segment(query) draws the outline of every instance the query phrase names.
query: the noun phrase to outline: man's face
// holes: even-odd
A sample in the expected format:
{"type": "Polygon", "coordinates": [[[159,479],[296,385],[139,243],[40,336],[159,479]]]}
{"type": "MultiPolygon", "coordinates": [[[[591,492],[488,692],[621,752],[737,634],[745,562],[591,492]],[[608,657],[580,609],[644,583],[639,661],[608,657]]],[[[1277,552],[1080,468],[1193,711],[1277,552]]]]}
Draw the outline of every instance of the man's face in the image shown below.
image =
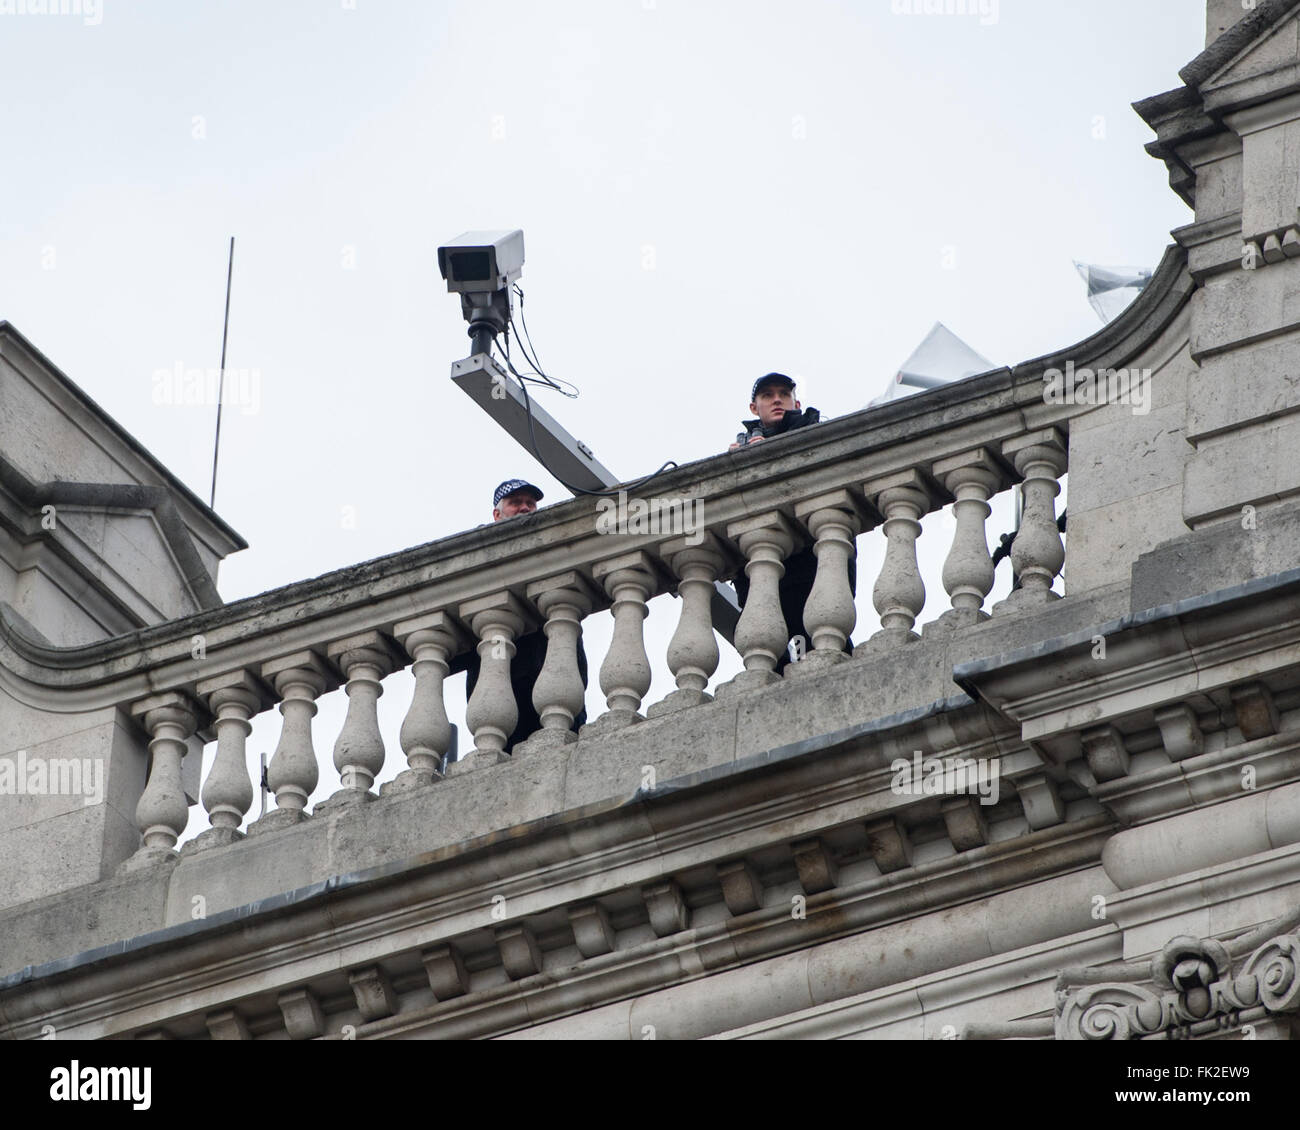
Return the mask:
{"type": "Polygon", "coordinates": [[[750,407],[750,411],[756,415],[764,426],[769,426],[780,421],[787,412],[801,408],[799,402],[794,399],[792,386],[779,383],[771,383],[761,387],[750,407]]]}
{"type": "Polygon", "coordinates": [[[508,495],[504,496],[493,510],[493,520],[498,521],[502,519],[535,512],[537,508],[537,500],[533,494],[526,490],[520,490],[508,495]]]}

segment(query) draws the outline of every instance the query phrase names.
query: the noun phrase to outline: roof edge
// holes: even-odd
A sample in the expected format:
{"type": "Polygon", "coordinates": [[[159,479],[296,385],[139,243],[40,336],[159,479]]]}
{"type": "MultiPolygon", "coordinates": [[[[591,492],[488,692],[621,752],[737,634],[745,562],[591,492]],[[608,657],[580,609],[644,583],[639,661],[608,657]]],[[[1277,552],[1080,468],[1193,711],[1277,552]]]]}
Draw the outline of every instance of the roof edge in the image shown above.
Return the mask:
{"type": "Polygon", "coordinates": [[[0,319],[0,339],[7,338],[13,341],[37,363],[64,386],[71,395],[109,429],[114,436],[128,446],[132,452],[145,461],[164,481],[165,486],[197,511],[200,517],[205,520],[231,544],[231,549],[222,557],[249,547],[245,539],[200,498],[165,465],[70,378],[10,322],[0,319]]]}

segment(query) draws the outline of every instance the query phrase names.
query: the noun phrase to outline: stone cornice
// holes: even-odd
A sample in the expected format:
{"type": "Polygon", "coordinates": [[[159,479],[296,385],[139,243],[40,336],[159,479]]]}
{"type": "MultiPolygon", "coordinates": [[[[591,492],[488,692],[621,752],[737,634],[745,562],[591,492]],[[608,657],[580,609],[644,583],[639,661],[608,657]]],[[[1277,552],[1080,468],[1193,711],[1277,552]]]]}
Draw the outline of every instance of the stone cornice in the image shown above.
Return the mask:
{"type": "Polygon", "coordinates": [[[943,1023],[944,1011],[962,1006],[984,1005],[1022,991],[1029,986],[1052,986],[1064,962],[1103,961],[1114,953],[1120,940],[1113,928],[1104,927],[1064,939],[1054,939],[897,984],[723,1033],[718,1039],[768,1039],[907,1038],[947,1040],[1050,1039],[1054,1037],[1054,1019],[1051,1015],[1004,1022],[986,1021],[955,1026],[943,1023]],[[917,1030],[906,1035],[887,1028],[909,1022],[917,1030]]]}
{"type": "MultiPolygon", "coordinates": [[[[9,976],[0,982],[0,1014],[17,1026],[39,1014],[63,1030],[102,1034],[157,1022],[160,1014],[207,1000],[215,1010],[240,1000],[239,978],[271,979],[278,985],[328,978],[341,964],[364,964],[365,955],[454,944],[469,953],[493,945],[488,912],[498,894],[510,908],[509,922],[549,921],[560,909],[638,898],[637,885],[810,841],[852,826],[860,843],[865,825],[937,807],[941,797],[895,795],[890,787],[890,757],[914,747],[971,757],[995,757],[1005,738],[986,709],[961,698],[879,719],[724,765],[659,782],[654,790],[527,820],[514,815],[500,830],[214,914],[9,976]]],[[[780,900],[726,922],[690,930],[583,967],[570,978],[547,975],[444,1004],[438,1015],[476,1035],[502,1030],[526,993],[530,1013],[563,1015],[576,983],[593,979],[605,994],[661,983],[664,955],[697,950],[701,958],[684,961],[678,979],[688,980],[702,968],[743,964],[870,924],[906,920],[918,905],[941,907],[1096,863],[1113,823],[1095,813],[1036,832],[1021,830],[972,849],[809,896],[810,930],[780,900]]],[[[376,822],[418,827],[437,820],[429,801],[472,786],[495,796],[503,783],[527,771],[528,760],[444,783],[424,796],[383,798],[362,812],[340,813],[245,843],[182,858],[166,877],[170,896],[188,908],[187,891],[200,891],[237,861],[256,869],[251,851],[297,874],[315,844],[369,835],[376,822]],[[405,809],[385,818],[385,804],[405,809]]],[[[120,906],[156,889],[149,874],[83,891],[85,898],[111,897],[120,906]]],[[[42,907],[18,907],[3,916],[12,924],[14,914],[44,914],[42,907]]]]}
{"type": "Polygon", "coordinates": [[[1179,75],[1188,87],[1198,87],[1220,73],[1270,31],[1277,24],[1300,6],[1300,0],[1261,0],[1255,7],[1214,40],[1197,56],[1180,69],[1179,75]]]}
{"type": "Polygon", "coordinates": [[[1278,609],[1300,603],[1300,569],[1134,614],[1055,640],[1050,640],[1005,655],[959,664],[953,680],[973,697],[980,697],[1005,717],[1019,723],[1024,740],[1048,746],[1056,735],[1100,725],[1129,714],[1181,701],[1190,694],[1224,687],[1247,678],[1256,679],[1300,664],[1300,623],[1278,609]],[[1101,639],[1105,656],[1093,657],[1101,639]]]}
{"type": "Polygon", "coordinates": [[[1230,131],[1222,115],[1281,96],[1300,88],[1300,69],[1293,64],[1283,64],[1271,70],[1234,79],[1230,77],[1233,65],[1300,8],[1300,0],[1263,0],[1178,72],[1185,85],[1132,104],[1134,109],[1157,134],[1157,140],[1146,146],[1147,152],[1168,165],[1171,186],[1190,207],[1195,207],[1195,173],[1185,155],[1186,148],[1218,133],[1230,131]]]}
{"type": "Polygon", "coordinates": [[[22,358],[32,370],[42,374],[95,422],[104,434],[158,478],[192,520],[200,524],[220,548],[220,555],[224,556],[234,551],[249,548],[243,538],[202,501],[164,465],[160,462],[10,323],[0,319],[0,356],[22,358]]]}
{"type": "MultiPolygon", "coordinates": [[[[1152,935],[1168,938],[1167,922],[1235,923],[1234,915],[1261,905],[1290,906],[1300,897],[1300,839],[1269,848],[1272,836],[1263,835],[1237,842],[1230,858],[1211,863],[1199,857],[1179,861],[1192,865],[1190,870],[1170,861],[1165,874],[1150,865],[1167,861],[1158,859],[1142,860],[1146,874],[1132,875],[1133,865],[1144,845],[1127,844],[1127,860],[1119,861],[1112,849],[1125,833],[1120,831],[1103,852],[1102,861],[1109,877],[1123,888],[1106,898],[1106,919],[1120,927],[1131,952],[1148,950],[1152,935]]],[[[1267,922],[1228,943],[1228,952],[1237,957],[1249,953],[1279,930],[1275,922],[1267,922]]],[[[1118,981],[1149,979],[1149,960],[1124,962],[1114,968],[1102,979],[1118,981]]],[[[1249,813],[1250,804],[1238,802],[1228,815],[1249,821],[1253,827],[1260,823],[1260,803],[1249,813]]],[[[1272,792],[1278,804],[1267,804],[1268,809],[1296,803],[1297,786],[1272,792]]],[[[1187,821],[1180,821],[1171,831],[1185,831],[1187,821]]],[[[1077,969],[1065,970],[1071,979],[1077,976],[1077,969]]],[[[1200,819],[1202,830],[1213,820],[1200,819]]]]}
{"type": "MultiPolygon", "coordinates": [[[[663,798],[637,799],[616,808],[563,814],[529,827],[368,872],[344,876],[35,969],[29,968],[0,981],[0,1013],[7,1033],[18,1036],[52,1022],[60,1032],[104,1035],[145,1028],[200,1010],[224,1009],[273,987],[323,980],[381,954],[388,961],[457,940],[456,923],[487,925],[490,897],[504,892],[513,922],[520,912],[546,913],[564,905],[582,905],[603,894],[600,876],[643,867],[648,879],[682,866],[688,830],[719,859],[735,852],[740,831],[770,845],[773,833],[801,836],[812,830],[783,826],[766,799],[735,789],[740,780],[771,774],[772,765],[754,765],[704,783],[667,783],[663,798]],[[718,828],[716,804],[732,809],[733,834],[718,828]]],[[[716,972],[950,906],[1094,864],[1111,829],[1107,819],[1095,816],[809,897],[806,918],[794,919],[784,902],[596,958],[560,975],[550,971],[450,1001],[418,1015],[403,1014],[365,1026],[362,1035],[383,1035],[434,1019],[441,1035],[488,1035],[638,992],[716,972]],[[666,977],[668,955],[677,970],[666,977]]],[[[836,815],[810,796],[792,796],[778,786],[783,806],[823,821],[836,815]]],[[[1039,921],[1033,928],[1047,938],[1079,927],[1072,917],[1069,922],[1039,921]]],[[[828,779],[823,788],[842,788],[844,783],[828,779]]]]}
{"type": "MultiPolygon", "coordinates": [[[[39,483],[28,478],[11,462],[0,454],[0,486],[9,491],[33,516],[30,529],[24,531],[24,535],[32,538],[44,536],[56,548],[59,544],[58,533],[52,536],[39,530],[39,514],[44,505],[85,507],[110,511],[146,511],[152,514],[161,535],[180,568],[183,583],[199,605],[208,609],[220,607],[224,603],[194,544],[193,537],[178,511],[171,491],[163,487],[139,484],[73,482],[62,480],[39,483]]],[[[104,589],[103,584],[79,566],[70,554],[63,555],[97,589],[104,589]]],[[[112,594],[104,590],[104,598],[116,601],[112,594]]]]}
{"type": "MultiPolygon", "coordinates": [[[[576,844],[555,828],[601,820],[615,830],[606,834],[619,844],[643,835],[657,840],[660,853],[693,848],[701,836],[719,851],[745,852],[763,839],[766,825],[776,826],[797,838],[825,828],[830,823],[861,820],[938,803],[933,796],[894,796],[890,792],[891,760],[918,747],[941,756],[998,757],[1007,737],[987,708],[959,696],[692,772],[656,781],[649,790],[632,786],[643,779],[640,770],[628,773],[626,793],[551,811],[546,797],[524,812],[516,806],[501,824],[490,811],[476,822],[473,834],[424,853],[418,862],[459,861],[443,874],[437,891],[446,896],[485,880],[471,861],[478,857],[495,877],[529,872],[543,855],[549,869],[577,860],[581,867],[604,865],[587,859],[593,843],[576,844]],[[669,816],[689,794],[684,821],[669,816]],[[549,837],[551,846],[539,848],[531,837],[549,837]],[[838,818],[836,805],[848,806],[838,818]],[[725,837],[742,836],[732,844],[725,837]]],[[[423,796],[383,797],[377,807],[340,813],[280,832],[268,852],[282,863],[315,854],[311,841],[350,836],[370,828],[390,804],[403,811],[414,804],[423,823],[438,815],[429,803],[441,798],[449,805],[474,805],[484,796],[498,793],[504,781],[480,775],[449,780],[423,796]]],[[[182,858],[170,875],[174,889],[201,884],[211,871],[269,841],[260,836],[255,841],[182,858]]],[[[389,854],[385,863],[358,871],[369,880],[409,871],[417,863],[389,854]]],[[[516,765],[496,767],[492,773],[514,776],[526,771],[530,758],[516,765]]],[[[274,906],[282,896],[269,894],[256,903],[265,910],[274,906]]],[[[555,764],[551,775],[566,778],[569,767],[555,764]]],[[[549,791],[534,775],[533,792],[549,791]]],[[[24,913],[22,905],[5,910],[4,915],[24,913]]],[[[121,890],[113,896],[118,903],[130,900],[121,890]]]]}
{"type": "Polygon", "coordinates": [[[1137,825],[1170,816],[1217,801],[1240,797],[1242,790],[1243,773],[1249,771],[1255,789],[1264,789],[1296,779],[1300,772],[1300,756],[1296,749],[1296,735],[1292,730],[1260,739],[1224,747],[1198,756],[1156,767],[1096,786],[1092,790],[1094,798],[1126,825],[1137,825]]]}

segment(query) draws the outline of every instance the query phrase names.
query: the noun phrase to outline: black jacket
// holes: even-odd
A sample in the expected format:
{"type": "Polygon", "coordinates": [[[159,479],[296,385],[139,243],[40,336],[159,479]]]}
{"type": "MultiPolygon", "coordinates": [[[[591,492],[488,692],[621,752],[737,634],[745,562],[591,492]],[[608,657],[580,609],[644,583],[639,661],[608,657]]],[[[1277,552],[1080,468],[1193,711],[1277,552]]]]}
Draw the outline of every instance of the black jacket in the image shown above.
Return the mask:
{"type": "MultiPolygon", "coordinates": [[[[804,606],[811,592],[816,576],[817,560],[812,547],[808,546],[792,554],[785,562],[785,571],[779,585],[782,612],[791,636],[803,635],[809,648],[812,644],[802,616],[804,606]]],[[[765,426],[757,419],[743,421],[744,432],[738,435],[736,442],[746,444],[755,435],[771,438],[799,428],[820,422],[820,412],[814,408],[787,412],[778,423],[765,426]]],[[[742,608],[748,597],[749,587],[748,578],[742,570],[733,581],[742,608]]],[[[856,555],[849,560],[849,581],[851,590],[856,596],[856,555]]],[[[789,652],[783,652],[776,666],[779,673],[789,662],[789,652]]],[[[849,640],[845,650],[851,652],[852,644],[849,640]]]]}
{"type": "Polygon", "coordinates": [[[794,410],[786,413],[780,421],[771,425],[763,425],[760,420],[754,419],[742,421],[743,432],[738,435],[736,441],[743,445],[756,435],[771,438],[799,428],[820,422],[820,412],[813,407],[806,410],[794,410]]]}
{"type": "MultiPolygon", "coordinates": [[[[541,629],[520,636],[515,642],[516,652],[510,666],[511,682],[518,712],[517,727],[506,742],[507,753],[517,744],[525,740],[540,728],[540,718],[532,702],[532,689],[544,663],[548,640],[541,629]]],[[[481,661],[476,649],[472,649],[451,660],[449,675],[467,671],[466,697],[472,696],[480,673],[481,661]]],[[[577,648],[577,661],[584,688],[588,682],[588,667],[586,654],[579,636],[577,648]]],[[[575,730],[587,721],[585,707],[574,721],[575,730]]]]}

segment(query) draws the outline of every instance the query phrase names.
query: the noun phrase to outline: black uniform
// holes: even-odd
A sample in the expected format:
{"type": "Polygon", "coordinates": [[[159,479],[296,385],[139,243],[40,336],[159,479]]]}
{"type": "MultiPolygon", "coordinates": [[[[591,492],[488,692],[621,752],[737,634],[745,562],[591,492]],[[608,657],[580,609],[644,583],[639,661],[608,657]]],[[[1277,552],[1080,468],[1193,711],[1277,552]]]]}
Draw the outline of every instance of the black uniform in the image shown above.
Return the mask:
{"type": "MultiPolygon", "coordinates": [[[[544,663],[548,641],[543,630],[523,634],[515,642],[516,652],[510,666],[512,688],[518,712],[518,720],[514,731],[507,739],[505,751],[510,753],[514,746],[532,736],[541,726],[540,717],[532,702],[533,687],[544,663]]],[[[480,674],[481,660],[476,648],[453,659],[449,673],[467,672],[466,693],[468,698],[472,695],[480,674]]],[[[588,664],[580,636],[577,648],[577,661],[584,688],[588,681],[588,664]]],[[[579,712],[572,728],[575,732],[587,719],[585,707],[579,712]]]]}
{"type": "MultiPolygon", "coordinates": [[[[810,546],[794,553],[785,560],[785,572],[779,584],[780,605],[791,639],[802,634],[807,650],[812,649],[812,638],[803,621],[803,609],[812,590],[816,575],[817,557],[810,546]]],[[[820,422],[820,414],[816,408],[788,411],[779,422],[766,426],[758,419],[742,421],[743,431],[735,441],[744,446],[755,435],[771,438],[799,428],[820,422]]],[[[749,581],[743,570],[733,581],[742,609],[748,597],[749,581]]],[[[849,581],[851,590],[856,596],[856,554],[849,559],[849,581]]],[[[778,659],[776,671],[781,673],[791,660],[788,647],[778,659]]],[[[847,640],[844,651],[852,653],[852,640],[847,640]]]]}

